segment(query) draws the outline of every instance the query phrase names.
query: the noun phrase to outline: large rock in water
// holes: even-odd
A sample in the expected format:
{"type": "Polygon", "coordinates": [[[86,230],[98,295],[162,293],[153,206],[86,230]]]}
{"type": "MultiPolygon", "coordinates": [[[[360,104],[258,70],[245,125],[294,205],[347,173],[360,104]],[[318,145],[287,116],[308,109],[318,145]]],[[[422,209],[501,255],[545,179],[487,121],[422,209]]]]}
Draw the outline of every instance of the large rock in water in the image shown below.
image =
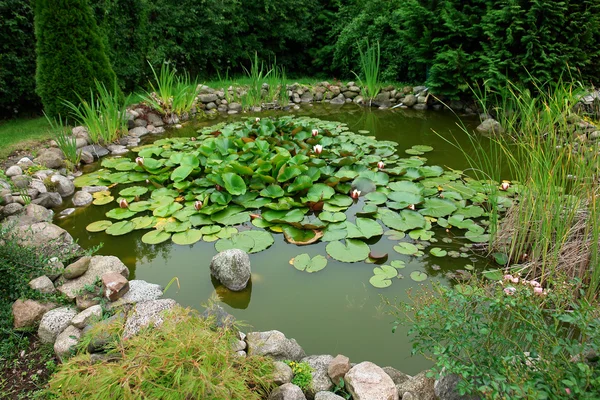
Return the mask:
{"type": "Polygon", "coordinates": [[[58,335],[64,331],[70,324],[72,319],[77,315],[77,311],[75,309],[68,307],[61,307],[49,311],[43,316],[38,329],[38,337],[42,343],[54,343],[58,335]]]}
{"type": "Polygon", "coordinates": [[[278,361],[289,360],[294,361],[298,361],[306,356],[305,352],[296,341],[295,339],[287,339],[283,333],[276,330],[260,332],[251,332],[247,334],[246,340],[248,344],[248,355],[257,355],[268,356],[278,361]]]}
{"type": "Polygon", "coordinates": [[[426,377],[427,371],[422,371],[422,372],[408,380],[398,385],[396,385],[397,391],[400,396],[404,396],[408,393],[410,393],[411,397],[416,400],[437,400],[434,390],[434,379],[426,377]]]}
{"type": "Polygon", "coordinates": [[[249,255],[245,252],[238,249],[230,249],[221,252],[214,256],[210,266],[211,274],[220,282],[229,289],[235,291],[239,291],[245,288],[251,276],[251,269],[249,255]]]}
{"type": "Polygon", "coordinates": [[[387,375],[383,369],[370,362],[363,362],[353,367],[345,376],[346,387],[354,400],[399,400],[398,392],[391,378],[387,375]]]}
{"type": "Polygon", "coordinates": [[[161,299],[136,304],[132,311],[128,316],[124,327],[123,338],[125,339],[137,334],[141,329],[151,324],[154,326],[159,326],[164,322],[162,314],[164,311],[172,309],[177,303],[171,299],[161,299]]]}
{"type": "Polygon", "coordinates": [[[119,258],[112,256],[95,256],[90,258],[88,267],[84,274],[74,279],[66,281],[67,282],[56,288],[61,292],[67,296],[71,300],[75,299],[78,293],[87,285],[93,285],[97,279],[103,277],[101,276],[108,272],[115,272],[120,274],[126,278],[129,276],[129,269],[123,264],[119,258]]]}
{"type": "Polygon", "coordinates": [[[486,119],[476,128],[478,132],[484,134],[488,135],[493,134],[500,134],[504,133],[504,130],[498,121],[497,121],[492,118],[487,118],[489,119],[486,119]]]}
{"type": "Polygon", "coordinates": [[[273,390],[267,400],[307,400],[301,389],[297,386],[291,383],[287,383],[273,390]]]}
{"type": "Polygon", "coordinates": [[[334,386],[328,375],[328,369],[329,365],[334,358],[330,355],[313,355],[301,359],[301,362],[306,362],[312,369],[312,381],[310,387],[306,390],[305,394],[308,399],[314,399],[317,392],[331,390],[334,386]]]}

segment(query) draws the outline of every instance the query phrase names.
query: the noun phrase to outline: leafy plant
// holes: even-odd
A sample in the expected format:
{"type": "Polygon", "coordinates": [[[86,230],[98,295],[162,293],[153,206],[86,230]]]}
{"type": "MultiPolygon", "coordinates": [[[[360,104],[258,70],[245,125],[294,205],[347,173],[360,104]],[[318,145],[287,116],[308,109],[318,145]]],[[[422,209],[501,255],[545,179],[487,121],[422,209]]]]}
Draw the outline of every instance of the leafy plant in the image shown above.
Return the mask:
{"type": "Polygon", "coordinates": [[[371,47],[367,39],[365,49],[363,52],[361,44],[357,43],[359,53],[361,70],[361,75],[354,73],[363,89],[363,93],[366,99],[372,101],[381,89],[382,85],[380,81],[380,49],[379,42],[377,42],[376,46],[371,47]],[[361,76],[365,78],[363,82],[361,76]]]}
{"type": "Polygon", "coordinates": [[[305,362],[285,361],[285,363],[289,365],[294,375],[293,376],[291,383],[301,388],[303,391],[309,389],[312,383],[312,374],[313,370],[309,364],[305,362]]]}
{"type": "Polygon", "coordinates": [[[242,95],[242,105],[247,108],[262,105],[262,85],[265,81],[273,72],[273,68],[272,68],[265,72],[264,62],[260,61],[257,52],[255,52],[254,59],[250,58],[250,67],[248,70],[244,65],[242,67],[245,73],[250,80],[250,83],[245,94],[242,95]]]}
{"type": "Polygon", "coordinates": [[[338,383],[336,383],[332,391],[334,393],[342,397],[347,400],[351,399],[352,395],[347,391],[345,382],[343,378],[340,378],[338,383]]]}
{"type": "Polygon", "coordinates": [[[63,153],[68,163],[67,162],[68,168],[72,170],[77,168],[80,162],[81,153],[77,150],[76,138],[70,134],[68,127],[64,124],[61,116],[58,116],[58,119],[52,119],[44,113],[44,115],[48,122],[51,128],[52,136],[59,148],[63,153]]]}

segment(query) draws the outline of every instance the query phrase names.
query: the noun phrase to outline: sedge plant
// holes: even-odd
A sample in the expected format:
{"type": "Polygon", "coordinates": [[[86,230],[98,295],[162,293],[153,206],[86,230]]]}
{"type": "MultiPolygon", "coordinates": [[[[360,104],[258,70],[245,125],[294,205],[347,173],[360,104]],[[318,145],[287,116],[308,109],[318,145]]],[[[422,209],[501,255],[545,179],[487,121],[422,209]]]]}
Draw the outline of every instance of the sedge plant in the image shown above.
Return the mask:
{"type": "Polygon", "coordinates": [[[362,88],[365,99],[369,99],[369,105],[381,89],[382,85],[380,78],[380,46],[378,41],[375,46],[371,46],[367,40],[364,51],[361,45],[357,43],[359,54],[359,58],[361,70],[361,74],[354,73],[358,80],[362,88]]]}
{"type": "Polygon", "coordinates": [[[242,107],[247,108],[262,105],[262,85],[265,81],[272,73],[274,69],[265,70],[264,62],[260,61],[256,51],[253,58],[250,59],[250,67],[248,70],[244,65],[242,67],[250,81],[246,93],[242,95],[242,107]]]}
{"type": "Polygon", "coordinates": [[[81,153],[77,148],[76,138],[73,136],[60,115],[56,118],[50,118],[45,112],[44,115],[51,129],[51,135],[58,147],[63,153],[67,161],[67,167],[71,170],[76,169],[80,162],[81,153]]]}

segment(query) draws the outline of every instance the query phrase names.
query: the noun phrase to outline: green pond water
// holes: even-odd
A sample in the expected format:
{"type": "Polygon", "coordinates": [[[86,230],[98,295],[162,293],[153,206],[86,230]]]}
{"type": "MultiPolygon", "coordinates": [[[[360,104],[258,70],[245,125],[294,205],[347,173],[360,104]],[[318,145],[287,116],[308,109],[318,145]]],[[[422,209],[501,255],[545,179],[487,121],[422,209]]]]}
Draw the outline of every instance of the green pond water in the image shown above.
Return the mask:
{"type": "MultiPolygon", "coordinates": [[[[298,341],[308,354],[345,354],[354,362],[368,360],[383,366],[390,365],[412,375],[431,366],[431,362],[419,356],[412,356],[406,329],[401,327],[392,334],[393,319],[382,305],[381,296],[391,299],[407,300],[407,290],[419,286],[409,276],[412,271],[425,271],[430,278],[421,284],[426,285],[435,280],[451,285],[446,275],[471,263],[478,268],[486,266],[486,261],[474,253],[467,258],[434,257],[427,253],[419,258],[399,254],[391,248],[398,242],[389,240],[385,235],[378,239],[367,241],[373,252],[389,253],[389,260],[404,260],[407,268],[399,270],[404,279],[394,279],[390,288],[376,289],[369,282],[374,265],[363,262],[348,264],[329,258],[327,267],[317,273],[309,274],[296,270],[290,263],[290,259],[302,253],[327,255],[324,242],[302,247],[286,243],[282,234],[274,234],[275,242],[268,250],[250,255],[252,266],[252,279],[247,289],[239,293],[230,292],[211,279],[209,268],[211,258],[217,253],[213,243],[199,242],[193,245],[181,246],[168,241],[157,245],[147,245],[140,240],[145,231],[136,231],[117,237],[103,233],[89,233],[85,228],[89,223],[106,218],[104,214],[115,204],[101,206],[91,205],[55,222],[73,235],[85,249],[103,243],[98,255],[117,255],[131,270],[130,279],[141,279],[165,286],[176,276],[181,286],[172,285],[164,296],[174,299],[183,305],[199,309],[212,296],[216,296],[223,307],[237,318],[251,325],[247,330],[279,330],[298,341]]],[[[409,110],[368,110],[353,106],[338,108],[314,105],[304,107],[294,114],[347,123],[351,131],[367,130],[378,139],[397,141],[399,155],[408,157],[403,151],[415,145],[431,145],[435,150],[426,154],[427,164],[463,170],[469,167],[462,154],[432,131],[448,137],[454,136],[465,147],[469,147],[468,137],[457,126],[458,119],[450,112],[421,112],[409,110]]],[[[243,114],[187,123],[182,129],[171,129],[159,136],[147,135],[142,143],[149,143],[160,138],[175,136],[195,136],[198,129],[223,121],[234,121],[254,114],[243,114]]],[[[450,244],[440,241],[435,245],[448,250],[458,250],[465,242],[454,232],[450,234],[439,228],[436,232],[438,240],[447,235],[455,240],[450,244]]],[[[353,215],[365,204],[360,199],[346,214],[353,215]]],[[[476,120],[462,119],[469,129],[475,128],[476,120]]],[[[259,117],[285,115],[277,112],[261,113],[259,117]]],[[[248,223],[238,227],[240,231],[255,228],[248,223]]],[[[92,165],[89,170],[99,167],[92,165]]]]}

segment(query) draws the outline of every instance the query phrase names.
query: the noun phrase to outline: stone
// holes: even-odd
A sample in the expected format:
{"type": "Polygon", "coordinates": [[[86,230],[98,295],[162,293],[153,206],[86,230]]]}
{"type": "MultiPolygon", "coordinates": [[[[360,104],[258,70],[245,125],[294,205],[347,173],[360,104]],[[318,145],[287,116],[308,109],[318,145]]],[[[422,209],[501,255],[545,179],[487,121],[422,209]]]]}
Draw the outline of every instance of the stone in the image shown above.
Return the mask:
{"type": "Polygon", "coordinates": [[[70,299],[75,299],[80,291],[87,285],[93,285],[97,278],[99,278],[107,272],[116,272],[127,278],[129,275],[129,269],[123,264],[119,258],[112,256],[93,256],[89,261],[89,266],[84,274],[74,279],[69,280],[57,288],[61,293],[66,295],[70,299]]]}
{"type": "Polygon", "coordinates": [[[20,204],[15,202],[13,203],[7,204],[2,210],[2,214],[5,218],[9,216],[14,215],[22,211],[24,207],[20,204]]]}
{"type": "Polygon", "coordinates": [[[214,102],[218,100],[218,96],[217,95],[213,93],[208,93],[210,94],[200,94],[198,97],[199,101],[203,103],[207,103],[214,102]]]}
{"type": "Polygon", "coordinates": [[[85,293],[86,294],[78,295],[75,300],[77,308],[80,310],[85,310],[96,305],[100,305],[99,295],[95,294],[85,293]]]}
{"type": "Polygon", "coordinates": [[[239,111],[233,110],[229,110],[227,113],[230,115],[237,114],[239,113],[239,111]]]}
{"type": "Polygon", "coordinates": [[[11,177],[24,174],[23,173],[23,170],[18,165],[14,165],[10,167],[5,171],[5,175],[8,177],[11,177]]]}
{"type": "Polygon", "coordinates": [[[48,278],[54,281],[59,277],[62,276],[65,267],[63,263],[61,262],[59,258],[55,257],[50,258],[48,261],[49,268],[51,273],[47,274],[48,278]]]}
{"type": "Polygon", "coordinates": [[[164,125],[164,123],[161,117],[158,115],[154,113],[151,112],[147,114],[146,117],[149,123],[155,127],[160,127],[164,125]]]}
{"type": "Polygon", "coordinates": [[[72,319],[71,324],[79,329],[83,329],[93,321],[96,320],[100,320],[103,314],[101,305],[94,305],[80,312],[72,319]]]}
{"type": "Polygon", "coordinates": [[[106,298],[111,301],[114,301],[122,297],[129,289],[129,281],[119,273],[115,272],[109,272],[104,274],[103,274],[101,278],[103,287],[103,293],[106,298]]]}
{"type": "Polygon", "coordinates": [[[337,105],[341,105],[345,104],[345,98],[343,94],[340,94],[335,97],[331,99],[330,104],[337,105]]]}
{"type": "Polygon", "coordinates": [[[70,324],[65,330],[58,335],[54,344],[54,349],[55,353],[61,362],[66,361],[70,356],[74,355],[77,345],[81,337],[81,330],[70,324]]]}
{"type": "Polygon", "coordinates": [[[241,104],[236,102],[233,102],[229,104],[229,110],[240,111],[242,111],[242,106],[241,104]]]}
{"type": "Polygon", "coordinates": [[[72,133],[75,137],[80,138],[89,138],[89,134],[86,127],[84,126],[77,126],[72,129],[72,133]]]}
{"type": "Polygon", "coordinates": [[[306,398],[300,387],[297,386],[291,383],[287,383],[274,389],[269,396],[267,400],[306,400],[306,398]]]}
{"type": "Polygon", "coordinates": [[[275,361],[274,363],[273,382],[278,386],[288,383],[290,383],[293,378],[293,371],[290,366],[285,363],[281,361],[275,361]]]}
{"type": "Polygon", "coordinates": [[[149,131],[146,127],[142,127],[140,126],[129,130],[129,134],[130,136],[139,137],[143,136],[149,133],[149,131]]]}
{"type": "Polygon", "coordinates": [[[95,159],[94,158],[93,154],[91,152],[83,150],[81,150],[79,151],[80,161],[84,164],[89,164],[93,163],[95,159]]]}
{"type": "Polygon", "coordinates": [[[358,96],[359,94],[356,92],[350,91],[347,91],[343,92],[345,99],[352,99],[358,96]]]}
{"type": "Polygon", "coordinates": [[[380,367],[370,362],[366,361],[353,366],[345,376],[346,387],[354,400],[399,400],[398,392],[391,378],[380,367]]]}
{"type": "Polygon", "coordinates": [[[63,210],[58,214],[60,218],[64,218],[74,213],[77,210],[74,208],[67,208],[63,210]]]}
{"type": "Polygon", "coordinates": [[[212,258],[210,266],[211,275],[213,276],[226,287],[233,291],[239,291],[245,288],[251,276],[251,268],[249,256],[246,252],[238,249],[229,249],[219,253],[212,258]]]}
{"type": "Polygon", "coordinates": [[[416,103],[413,107],[414,110],[418,110],[423,111],[428,109],[428,105],[427,104],[419,103],[417,105],[416,103]]]}
{"type": "Polygon", "coordinates": [[[51,148],[42,151],[38,157],[34,159],[34,162],[48,168],[55,169],[63,168],[65,166],[63,153],[58,149],[51,148]]]}
{"type": "Polygon", "coordinates": [[[65,230],[49,222],[40,222],[27,226],[18,226],[14,228],[14,232],[21,245],[26,246],[35,247],[41,249],[51,248],[52,250],[61,252],[69,250],[74,250],[74,241],[71,235],[65,230]]]}
{"type": "Polygon", "coordinates": [[[129,283],[129,290],[119,299],[109,304],[108,308],[115,308],[125,304],[133,304],[158,299],[164,294],[160,285],[149,283],[143,280],[131,280],[129,283]]]}
{"type": "Polygon", "coordinates": [[[111,145],[110,148],[111,154],[116,156],[125,154],[129,152],[129,150],[123,145],[111,145]]]}
{"type": "Polygon", "coordinates": [[[93,159],[98,159],[107,155],[110,153],[109,150],[100,145],[96,144],[91,145],[85,146],[81,148],[82,152],[89,152],[95,158],[93,159]]]}
{"type": "Polygon", "coordinates": [[[301,102],[305,103],[309,103],[313,101],[314,99],[314,97],[312,93],[308,91],[307,91],[300,96],[301,102]]]}
{"type": "Polygon", "coordinates": [[[456,388],[458,384],[462,379],[459,375],[455,374],[443,374],[444,370],[442,373],[434,383],[434,392],[439,400],[478,400],[480,397],[473,395],[460,395],[456,388]]]}
{"type": "Polygon", "coordinates": [[[437,400],[434,390],[434,379],[426,377],[427,371],[422,371],[422,372],[408,380],[396,386],[398,394],[404,398],[407,392],[408,393],[412,394],[416,400],[437,400]]]}
{"type": "Polygon", "coordinates": [[[77,138],[75,139],[76,143],[76,148],[79,149],[80,149],[88,145],[88,140],[84,138],[77,138]]]}
{"type": "Polygon", "coordinates": [[[268,356],[278,361],[288,360],[293,361],[298,361],[306,356],[305,352],[296,341],[295,339],[287,339],[283,333],[276,330],[270,330],[272,331],[258,332],[251,332],[247,334],[246,341],[248,344],[248,355],[257,355],[268,356]]]}
{"type": "Polygon", "coordinates": [[[105,350],[106,346],[118,338],[115,333],[114,329],[110,329],[110,326],[116,323],[124,324],[125,314],[124,312],[120,312],[106,319],[97,321],[87,325],[83,329],[82,334],[87,335],[91,330],[92,332],[87,349],[89,353],[101,352],[105,350]]]}
{"type": "Polygon", "coordinates": [[[18,175],[11,177],[12,184],[17,188],[20,189],[25,189],[28,187],[31,180],[32,179],[28,176],[24,175],[18,175]]]}
{"type": "Polygon", "coordinates": [[[487,118],[489,119],[486,119],[476,128],[479,133],[488,135],[493,134],[500,134],[504,133],[504,130],[501,126],[499,122],[492,118],[487,118]]]}
{"type": "Polygon", "coordinates": [[[73,196],[72,201],[73,205],[77,207],[81,207],[86,206],[92,203],[94,199],[93,198],[92,194],[83,191],[79,191],[73,196]]]}
{"type": "Polygon", "coordinates": [[[417,95],[421,93],[423,93],[427,91],[429,89],[425,86],[416,86],[414,87],[413,88],[413,92],[417,95]]]}
{"type": "Polygon", "coordinates": [[[49,193],[44,193],[40,194],[37,198],[31,201],[32,204],[35,204],[43,207],[49,209],[59,207],[63,204],[62,198],[59,193],[51,192],[47,192],[49,193]]]}
{"type": "Polygon", "coordinates": [[[14,202],[14,200],[11,192],[10,189],[5,189],[0,192],[0,205],[6,205],[14,202]]]}
{"type": "Polygon", "coordinates": [[[138,118],[133,121],[135,127],[145,127],[148,125],[148,121],[144,119],[143,119],[138,118]]]}
{"type": "Polygon", "coordinates": [[[30,288],[44,294],[48,294],[56,292],[54,285],[51,279],[45,275],[31,280],[29,283],[30,288]]]}
{"type": "Polygon", "coordinates": [[[75,191],[75,187],[72,181],[66,177],[56,174],[51,177],[51,181],[55,183],[56,191],[64,198],[72,195],[75,191]]]}
{"type": "Polygon", "coordinates": [[[333,389],[334,385],[328,375],[328,367],[333,359],[333,356],[329,355],[313,355],[301,359],[301,362],[306,362],[312,369],[312,381],[310,386],[306,389],[305,393],[308,399],[314,399],[315,393],[322,391],[328,391],[333,389]]]}
{"type": "Polygon", "coordinates": [[[418,99],[417,98],[415,95],[409,94],[404,97],[403,104],[407,106],[407,107],[411,107],[417,104],[418,99]]]}
{"type": "Polygon", "coordinates": [[[26,169],[35,165],[33,161],[29,158],[27,157],[23,157],[17,162],[17,166],[18,166],[22,169],[26,169]]]}
{"type": "Polygon", "coordinates": [[[344,398],[332,392],[326,391],[322,391],[315,394],[314,400],[345,400],[344,398]]]}
{"type": "Polygon", "coordinates": [[[232,328],[234,325],[235,317],[230,314],[221,306],[215,303],[211,303],[202,313],[201,316],[204,318],[214,318],[214,325],[218,328],[224,328],[222,327],[232,328]]]}
{"type": "Polygon", "coordinates": [[[77,314],[76,310],[70,307],[61,307],[49,311],[42,316],[38,330],[38,337],[42,343],[54,343],[58,335],[69,326],[71,321],[77,314]]]}
{"type": "Polygon", "coordinates": [[[40,180],[36,179],[32,179],[29,184],[29,187],[37,190],[39,194],[47,193],[48,191],[44,183],[40,180]]]}
{"type": "Polygon", "coordinates": [[[64,278],[69,279],[74,279],[84,274],[88,270],[91,258],[90,256],[85,256],[69,265],[64,269],[63,274],[64,278]]]}
{"type": "Polygon", "coordinates": [[[28,327],[33,327],[41,320],[43,315],[56,306],[52,303],[43,303],[33,300],[23,300],[19,299],[13,303],[12,308],[14,329],[20,329],[28,327]]]}
{"type": "Polygon", "coordinates": [[[394,383],[396,385],[400,384],[412,378],[411,377],[411,376],[404,373],[392,367],[383,367],[384,372],[390,376],[390,377],[394,383]]]}
{"type": "Polygon", "coordinates": [[[421,95],[417,97],[417,102],[420,104],[426,104],[428,101],[429,96],[425,95],[421,95]]]}
{"type": "Polygon", "coordinates": [[[131,312],[128,316],[124,327],[123,338],[126,339],[138,333],[143,328],[152,324],[154,326],[160,326],[163,322],[162,312],[172,309],[177,303],[171,299],[161,299],[138,303],[136,304],[131,312]]]}
{"type": "Polygon", "coordinates": [[[334,384],[338,384],[341,378],[344,378],[345,374],[349,371],[351,367],[349,358],[345,356],[341,355],[337,355],[336,357],[331,360],[328,366],[328,375],[331,380],[334,384]]]}
{"type": "Polygon", "coordinates": [[[206,104],[206,110],[212,110],[217,108],[217,105],[213,102],[209,102],[211,103],[206,104]]]}

